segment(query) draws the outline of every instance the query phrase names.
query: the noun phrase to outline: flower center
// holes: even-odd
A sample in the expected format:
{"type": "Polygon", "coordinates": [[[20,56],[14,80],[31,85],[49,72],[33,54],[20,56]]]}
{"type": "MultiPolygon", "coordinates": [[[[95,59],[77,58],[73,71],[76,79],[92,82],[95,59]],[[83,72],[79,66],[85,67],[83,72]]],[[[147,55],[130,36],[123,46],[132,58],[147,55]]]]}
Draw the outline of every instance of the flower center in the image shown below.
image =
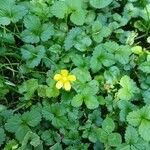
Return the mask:
{"type": "Polygon", "coordinates": [[[65,82],[68,80],[67,77],[63,77],[62,79],[64,83],[65,82]]]}

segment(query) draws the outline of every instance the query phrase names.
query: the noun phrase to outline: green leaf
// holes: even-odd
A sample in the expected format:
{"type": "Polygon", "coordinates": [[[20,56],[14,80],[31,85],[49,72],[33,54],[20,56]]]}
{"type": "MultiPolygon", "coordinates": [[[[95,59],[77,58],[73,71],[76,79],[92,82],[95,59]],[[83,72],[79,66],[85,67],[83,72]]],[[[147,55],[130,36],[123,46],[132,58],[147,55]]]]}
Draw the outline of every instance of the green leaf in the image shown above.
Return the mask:
{"type": "Polygon", "coordinates": [[[117,133],[111,133],[110,135],[109,133],[108,140],[109,145],[114,146],[119,146],[121,143],[122,142],[121,135],[117,133]]]}
{"type": "Polygon", "coordinates": [[[90,66],[93,72],[98,72],[101,68],[102,70],[102,66],[109,67],[115,63],[114,56],[113,54],[109,53],[105,50],[103,48],[101,45],[97,45],[99,46],[95,47],[94,51],[92,55],[93,55],[90,62],[90,66]]]}
{"type": "Polygon", "coordinates": [[[111,33],[111,29],[105,25],[104,25],[98,20],[96,21],[92,24],[92,36],[95,42],[100,43],[102,42],[104,38],[108,37],[111,33]]]}
{"type": "Polygon", "coordinates": [[[29,126],[34,127],[36,126],[40,123],[41,119],[41,115],[39,111],[38,113],[38,111],[34,109],[29,112],[25,112],[22,116],[22,120],[28,124],[29,126]]]}
{"type": "Polygon", "coordinates": [[[113,84],[118,83],[119,78],[121,73],[120,72],[119,68],[115,66],[113,66],[108,69],[110,70],[105,70],[104,75],[104,77],[108,83],[112,83],[113,84]]]}
{"type": "Polygon", "coordinates": [[[61,138],[59,134],[54,131],[53,133],[51,130],[46,130],[42,133],[41,137],[44,141],[45,143],[46,141],[46,145],[52,145],[55,143],[55,139],[58,143],[59,142],[61,141],[61,138]]]}
{"type": "Polygon", "coordinates": [[[45,41],[49,40],[54,33],[54,29],[52,24],[49,23],[45,24],[41,24],[41,23],[40,19],[36,16],[32,15],[28,15],[24,20],[24,24],[26,28],[21,34],[23,41],[27,43],[38,43],[41,39],[41,41],[45,41]]]}
{"type": "Polygon", "coordinates": [[[77,95],[73,98],[71,102],[72,106],[76,107],[80,107],[82,105],[83,101],[83,95],[79,94],[77,95]]]}
{"type": "Polygon", "coordinates": [[[67,51],[74,47],[78,50],[84,52],[82,51],[87,51],[88,47],[92,44],[92,42],[90,38],[81,28],[77,27],[73,28],[69,31],[69,32],[66,38],[65,39],[64,44],[66,52],[67,51]]]}
{"type": "Polygon", "coordinates": [[[114,121],[110,118],[107,117],[103,122],[102,124],[102,128],[105,132],[110,133],[115,129],[115,125],[114,121]]]}
{"type": "Polygon", "coordinates": [[[84,97],[84,102],[87,107],[87,108],[92,109],[96,109],[99,105],[99,103],[96,96],[91,95],[87,95],[85,96],[84,97]]]}
{"type": "Polygon", "coordinates": [[[41,142],[40,138],[37,134],[30,131],[25,135],[25,136],[22,142],[21,149],[25,149],[28,144],[29,140],[30,142],[30,144],[34,147],[36,147],[41,144],[41,142]]]}
{"type": "Polygon", "coordinates": [[[14,0],[1,0],[0,3],[0,24],[3,25],[8,25],[12,22],[15,23],[19,21],[21,19],[26,15],[28,11],[27,10],[23,5],[16,5],[14,0]]]}
{"type": "Polygon", "coordinates": [[[63,127],[67,125],[68,124],[68,120],[66,116],[64,116],[66,112],[64,106],[62,104],[56,103],[52,105],[50,105],[46,103],[44,103],[44,106],[42,110],[43,117],[47,120],[52,122],[52,125],[57,128],[63,127]]]}
{"type": "Polygon", "coordinates": [[[63,150],[61,144],[59,143],[57,143],[51,147],[50,150],[63,150]]]}
{"type": "Polygon", "coordinates": [[[98,138],[100,141],[101,142],[106,143],[108,139],[108,135],[106,131],[100,128],[100,133],[98,137],[98,138]]]}
{"type": "Polygon", "coordinates": [[[46,97],[50,98],[53,97],[58,97],[60,93],[58,89],[56,87],[56,82],[54,80],[50,80],[50,81],[47,87],[46,88],[46,97]]]}
{"type": "Polygon", "coordinates": [[[142,120],[140,125],[139,128],[139,133],[144,140],[146,141],[150,141],[150,135],[149,137],[150,133],[150,121],[146,119],[149,119],[147,118],[142,120]]]}
{"type": "Polygon", "coordinates": [[[150,73],[150,61],[146,61],[146,62],[141,63],[138,68],[140,70],[144,72],[145,73],[150,73]]]}
{"type": "Polygon", "coordinates": [[[119,112],[120,120],[120,121],[125,122],[126,120],[126,118],[129,113],[130,112],[136,109],[136,106],[134,105],[130,102],[125,100],[122,100],[118,102],[118,106],[120,109],[120,114],[119,112]]]}
{"type": "Polygon", "coordinates": [[[26,100],[30,100],[34,94],[35,90],[36,91],[38,87],[38,81],[35,79],[30,79],[24,82],[23,83],[23,84],[19,86],[19,93],[24,95],[24,97],[22,97],[26,100]]]}
{"type": "Polygon", "coordinates": [[[120,46],[119,49],[118,48],[115,52],[115,59],[120,63],[124,65],[129,63],[130,59],[129,57],[131,54],[132,53],[130,47],[128,46],[120,46]]]}
{"type": "Polygon", "coordinates": [[[21,49],[22,57],[26,62],[27,67],[32,68],[33,68],[39,65],[42,59],[43,57],[44,59],[45,54],[45,50],[44,46],[40,45],[36,47],[35,47],[32,45],[24,45],[21,49]]]}
{"type": "Polygon", "coordinates": [[[71,14],[70,19],[74,24],[79,25],[83,25],[85,21],[86,13],[86,12],[82,10],[78,10],[76,11],[75,11],[71,14]]]}
{"type": "Polygon", "coordinates": [[[138,139],[138,134],[137,130],[133,127],[132,126],[128,126],[126,129],[125,136],[125,140],[128,144],[132,144],[137,143],[138,139]]]}
{"type": "Polygon", "coordinates": [[[95,96],[88,94],[89,95],[85,94],[79,94],[75,96],[71,102],[72,106],[76,107],[80,107],[82,105],[83,101],[84,101],[84,102],[87,107],[87,108],[92,109],[94,109],[98,107],[99,105],[99,103],[96,97],[97,96],[95,96]]]}
{"type": "Polygon", "coordinates": [[[68,8],[65,2],[63,1],[57,1],[52,5],[51,10],[52,14],[58,18],[63,19],[67,13],[68,12],[68,8]]]}
{"type": "Polygon", "coordinates": [[[52,125],[57,128],[59,129],[59,128],[67,126],[69,122],[68,121],[67,117],[65,116],[58,116],[52,119],[52,125]]]}
{"type": "Polygon", "coordinates": [[[78,80],[82,83],[84,83],[91,80],[91,76],[89,71],[87,69],[83,69],[82,67],[82,69],[78,68],[76,68],[72,70],[72,73],[76,76],[77,80],[78,80]]]}
{"type": "Polygon", "coordinates": [[[6,145],[5,144],[4,150],[10,150],[14,149],[14,150],[18,148],[19,144],[18,145],[17,141],[13,140],[9,140],[6,145]]]}
{"type": "Polygon", "coordinates": [[[94,7],[99,9],[102,8],[103,8],[109,5],[113,0],[90,0],[90,4],[94,7]]]}
{"type": "Polygon", "coordinates": [[[123,87],[118,91],[117,96],[117,98],[124,100],[129,100],[134,97],[134,94],[138,94],[139,93],[139,89],[136,85],[136,83],[128,76],[126,75],[122,77],[120,81],[120,85],[123,87]]]}
{"type": "Polygon", "coordinates": [[[6,136],[3,128],[0,128],[0,147],[2,145],[5,140],[6,136]]]}
{"type": "Polygon", "coordinates": [[[140,110],[136,110],[138,111],[133,111],[128,114],[127,119],[127,120],[131,125],[136,127],[137,126],[140,124],[142,117],[141,119],[141,114],[140,110]]]}
{"type": "Polygon", "coordinates": [[[149,127],[150,129],[150,106],[146,106],[142,108],[141,109],[136,111],[130,112],[128,116],[127,115],[127,120],[131,125],[139,127],[138,128],[138,130],[141,137],[146,141],[150,141],[150,137],[149,136],[150,132],[149,127]]]}
{"type": "Polygon", "coordinates": [[[86,83],[76,82],[73,86],[73,87],[76,91],[77,93],[81,93],[85,95],[88,94],[92,95],[96,95],[98,93],[99,89],[99,82],[96,80],[91,80],[91,81],[85,84],[86,83]],[[93,88],[94,87],[96,88],[93,88]]]}

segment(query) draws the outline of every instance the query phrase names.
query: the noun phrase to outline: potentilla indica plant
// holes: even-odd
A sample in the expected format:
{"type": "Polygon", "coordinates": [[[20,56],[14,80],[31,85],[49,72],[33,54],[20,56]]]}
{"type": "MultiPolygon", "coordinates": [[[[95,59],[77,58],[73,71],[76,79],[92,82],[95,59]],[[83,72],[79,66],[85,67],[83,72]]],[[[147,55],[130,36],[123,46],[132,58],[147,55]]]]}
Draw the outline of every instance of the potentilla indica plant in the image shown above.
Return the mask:
{"type": "Polygon", "coordinates": [[[106,150],[150,150],[150,51],[150,0],[45,0],[0,0],[0,150],[106,150]]]}

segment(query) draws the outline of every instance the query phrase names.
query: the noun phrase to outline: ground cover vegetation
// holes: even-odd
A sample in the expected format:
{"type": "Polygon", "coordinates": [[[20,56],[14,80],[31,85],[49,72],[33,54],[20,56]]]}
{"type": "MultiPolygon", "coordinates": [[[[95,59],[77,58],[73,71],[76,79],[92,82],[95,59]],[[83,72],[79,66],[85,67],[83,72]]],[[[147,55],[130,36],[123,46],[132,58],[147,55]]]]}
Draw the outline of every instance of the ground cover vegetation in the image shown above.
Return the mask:
{"type": "Polygon", "coordinates": [[[150,51],[150,0],[0,0],[0,150],[7,150],[77,150],[150,150],[150,51]]]}

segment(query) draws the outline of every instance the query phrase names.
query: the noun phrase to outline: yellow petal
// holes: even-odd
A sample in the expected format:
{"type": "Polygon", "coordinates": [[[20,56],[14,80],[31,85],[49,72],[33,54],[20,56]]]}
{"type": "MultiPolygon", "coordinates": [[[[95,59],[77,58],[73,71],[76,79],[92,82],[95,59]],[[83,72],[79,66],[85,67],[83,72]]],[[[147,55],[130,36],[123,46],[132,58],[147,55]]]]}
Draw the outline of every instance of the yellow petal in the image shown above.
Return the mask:
{"type": "Polygon", "coordinates": [[[76,76],[74,75],[69,75],[68,78],[69,81],[75,81],[76,80],[76,76]]]}
{"type": "Polygon", "coordinates": [[[64,69],[62,70],[61,71],[61,75],[64,76],[68,76],[68,70],[64,69]]]}
{"type": "Polygon", "coordinates": [[[70,91],[71,87],[71,86],[70,82],[66,82],[64,85],[64,87],[66,91],[70,91]]]}
{"type": "Polygon", "coordinates": [[[62,81],[58,81],[56,84],[56,88],[59,89],[61,89],[63,86],[63,82],[62,81]]]}
{"type": "Polygon", "coordinates": [[[61,74],[57,74],[54,76],[54,80],[59,81],[57,80],[61,80],[61,74]]]}

